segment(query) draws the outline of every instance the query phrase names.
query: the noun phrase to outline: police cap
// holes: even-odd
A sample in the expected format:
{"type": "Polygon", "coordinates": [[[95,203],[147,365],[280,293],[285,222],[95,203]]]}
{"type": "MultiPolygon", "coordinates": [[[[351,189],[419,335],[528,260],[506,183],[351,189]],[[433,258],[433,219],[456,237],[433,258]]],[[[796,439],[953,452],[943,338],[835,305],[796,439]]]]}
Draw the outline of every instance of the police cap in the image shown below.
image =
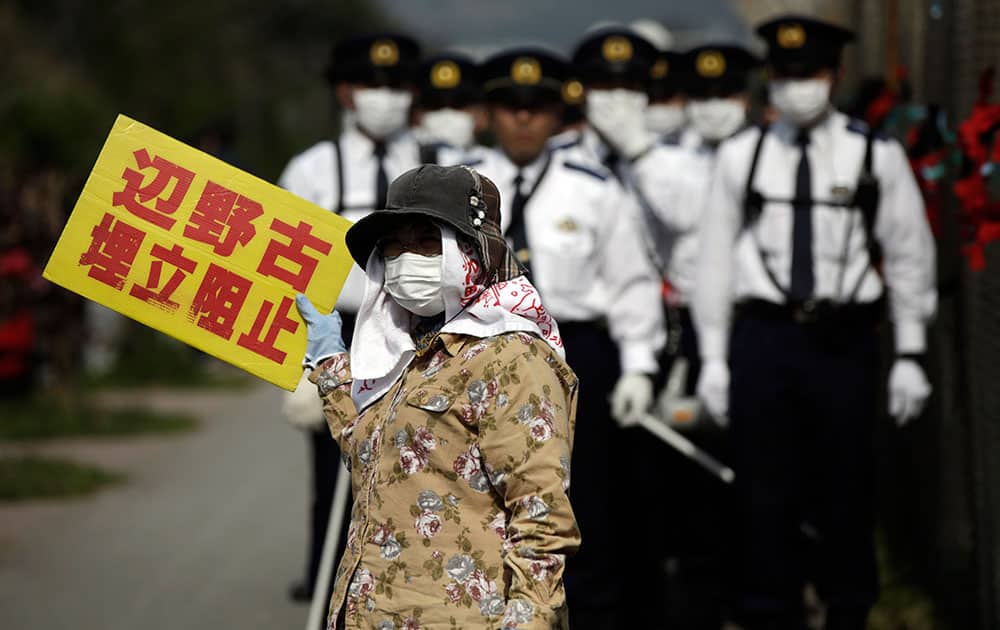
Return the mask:
{"type": "Polygon", "coordinates": [[[443,53],[425,59],[420,65],[417,84],[420,105],[427,109],[438,109],[446,107],[459,108],[482,101],[482,84],[479,66],[471,59],[458,53],[443,53]]]}
{"type": "Polygon", "coordinates": [[[600,28],[586,36],[577,46],[572,57],[574,68],[585,85],[592,83],[613,82],[637,83],[644,87],[650,82],[650,73],[660,54],[651,43],[627,27],[613,27],[600,28]]]}
{"type": "Polygon", "coordinates": [[[326,78],[331,84],[339,82],[348,82],[379,86],[397,87],[412,84],[420,51],[419,43],[406,35],[388,33],[377,33],[354,37],[344,40],[335,45],[326,72],[326,78]]]}
{"type": "Polygon", "coordinates": [[[651,101],[666,100],[686,91],[686,77],[687,71],[684,54],[671,51],[663,51],[658,53],[656,58],[649,71],[649,82],[647,91],[651,101]]]}
{"type": "Polygon", "coordinates": [[[767,62],[779,76],[808,77],[823,69],[839,67],[841,52],[845,44],[854,40],[854,33],[848,29],[810,17],[794,15],[784,15],[768,21],[758,26],[756,31],[766,42],[768,47],[767,62]]]}
{"type": "Polygon", "coordinates": [[[504,51],[486,60],[483,64],[483,86],[486,102],[502,104],[518,107],[528,107],[562,102],[563,84],[567,77],[568,66],[565,61],[554,53],[540,48],[517,48],[504,51]]]}
{"type": "Polygon", "coordinates": [[[706,44],[687,51],[683,57],[684,72],[686,79],[686,89],[690,97],[697,99],[722,98],[747,90],[749,72],[761,64],[760,60],[748,50],[739,45],[727,44],[706,44]]]}

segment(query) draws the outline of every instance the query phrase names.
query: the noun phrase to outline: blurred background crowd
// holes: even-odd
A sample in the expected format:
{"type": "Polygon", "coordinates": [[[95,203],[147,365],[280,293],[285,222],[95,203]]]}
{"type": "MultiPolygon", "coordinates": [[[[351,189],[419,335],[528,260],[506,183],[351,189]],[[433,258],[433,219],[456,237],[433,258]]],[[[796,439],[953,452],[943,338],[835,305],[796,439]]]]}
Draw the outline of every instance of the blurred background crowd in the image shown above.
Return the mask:
{"type": "MultiPolygon", "coordinates": [[[[606,19],[622,23],[651,17],[668,27],[672,49],[682,51],[712,40],[736,41],[760,51],[750,26],[780,12],[808,13],[855,29],[858,42],[844,51],[844,78],[834,98],[839,108],[902,143],[924,199],[937,246],[939,307],[929,338],[927,372],[936,390],[922,420],[903,433],[877,432],[879,555],[884,597],[871,623],[887,628],[1000,628],[1000,471],[990,454],[1000,442],[1000,249],[1000,141],[1000,101],[994,89],[994,67],[1000,60],[1000,2],[993,0],[704,0],[698,3],[639,0],[624,2],[405,0],[160,1],[108,0],[9,0],[0,5],[0,77],[0,301],[0,426],[22,415],[38,415],[38,398],[72,403],[100,386],[191,385],[232,376],[203,356],[44,281],[40,274],[116,114],[121,112],[269,181],[277,181],[290,158],[320,139],[338,136],[342,112],[323,77],[334,42],[363,33],[388,30],[407,33],[420,41],[424,52],[459,51],[478,61],[511,45],[544,44],[567,55],[589,26],[606,19]]],[[[769,117],[763,76],[751,77],[751,116],[759,122],[769,117]]],[[[480,144],[494,144],[483,115],[476,133],[480,144]]],[[[276,592],[294,575],[272,575],[276,592]]],[[[298,523],[306,531],[304,506],[298,523]]]]}

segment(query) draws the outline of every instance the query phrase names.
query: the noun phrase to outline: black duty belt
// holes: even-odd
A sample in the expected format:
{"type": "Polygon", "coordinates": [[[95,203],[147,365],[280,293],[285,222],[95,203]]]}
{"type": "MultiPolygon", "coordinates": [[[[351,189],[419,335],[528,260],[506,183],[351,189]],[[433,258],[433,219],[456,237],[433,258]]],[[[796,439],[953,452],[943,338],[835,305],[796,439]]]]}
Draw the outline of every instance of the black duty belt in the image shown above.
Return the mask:
{"type": "Polygon", "coordinates": [[[748,299],[736,306],[736,315],[764,319],[788,321],[804,324],[869,325],[877,323],[883,316],[885,303],[882,299],[865,303],[838,303],[827,300],[809,300],[802,302],[776,303],[759,299],[748,299]]]}

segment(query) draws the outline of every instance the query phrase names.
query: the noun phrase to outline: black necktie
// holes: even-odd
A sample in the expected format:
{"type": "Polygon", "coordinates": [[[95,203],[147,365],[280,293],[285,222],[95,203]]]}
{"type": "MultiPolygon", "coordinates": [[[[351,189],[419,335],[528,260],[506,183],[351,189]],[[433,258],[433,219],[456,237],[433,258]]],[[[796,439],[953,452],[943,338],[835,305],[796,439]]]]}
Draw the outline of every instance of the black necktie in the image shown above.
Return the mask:
{"type": "Polygon", "coordinates": [[[793,209],[794,207],[792,246],[791,278],[789,294],[792,300],[800,302],[810,299],[813,295],[814,281],[812,246],[813,238],[812,219],[811,174],[807,150],[809,139],[807,132],[802,131],[795,142],[800,146],[801,155],[796,174],[796,182],[793,209]]]}
{"type": "Polygon", "coordinates": [[[519,170],[514,180],[515,192],[511,206],[511,223],[507,233],[512,241],[513,249],[517,258],[525,268],[529,270],[530,253],[526,233],[524,217],[524,211],[528,196],[522,192],[523,176],[519,170]]]}
{"type": "Polygon", "coordinates": [[[374,148],[374,155],[377,161],[376,176],[376,182],[375,209],[383,209],[386,204],[388,185],[388,181],[384,166],[384,160],[386,153],[386,146],[384,142],[376,142],[374,148]]]}

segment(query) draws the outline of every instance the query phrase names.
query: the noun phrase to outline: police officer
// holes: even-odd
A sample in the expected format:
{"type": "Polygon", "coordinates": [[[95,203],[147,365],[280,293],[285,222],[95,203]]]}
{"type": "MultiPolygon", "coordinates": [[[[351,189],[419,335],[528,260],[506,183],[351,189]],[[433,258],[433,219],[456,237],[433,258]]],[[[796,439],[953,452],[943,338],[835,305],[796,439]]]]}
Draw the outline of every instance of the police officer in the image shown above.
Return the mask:
{"type": "Polygon", "coordinates": [[[547,147],[547,139],[560,128],[563,105],[561,95],[567,74],[567,64],[553,53],[533,47],[504,51],[484,62],[484,88],[497,148],[475,167],[493,180],[501,191],[502,214],[511,216],[507,236],[560,325],[569,364],[579,376],[580,386],[572,465],[572,503],[584,539],[579,555],[569,561],[565,578],[572,628],[616,628],[614,617],[622,584],[620,540],[613,536],[612,526],[621,521],[624,507],[616,498],[619,490],[613,486],[611,440],[616,430],[612,414],[622,422],[632,422],[650,407],[652,390],[650,375],[656,371],[656,353],[664,343],[656,274],[642,254],[636,206],[613,175],[576,144],[555,151],[547,147]]]}
{"type": "MultiPolygon", "coordinates": [[[[660,252],[665,264],[667,312],[671,327],[671,342],[661,364],[671,381],[681,379],[682,391],[664,390],[660,395],[661,416],[669,419],[676,397],[693,397],[701,362],[697,338],[689,308],[690,299],[695,289],[699,248],[698,229],[707,198],[719,142],[746,127],[749,72],[760,64],[751,52],[733,42],[705,44],[678,56],[673,71],[684,76],[689,126],[684,137],[663,141],[657,151],[636,161],[631,167],[653,211],[646,216],[655,223],[651,228],[672,235],[671,248],[660,252]]],[[[732,535],[728,528],[732,498],[729,488],[714,478],[692,469],[689,461],[664,445],[645,443],[636,446],[650,454],[643,460],[656,462],[654,471],[665,484],[670,484],[672,511],[661,516],[666,524],[665,551],[671,566],[665,590],[668,595],[667,619],[670,627],[699,628],[721,628],[727,597],[724,577],[729,572],[727,547],[732,535]]],[[[723,461],[730,461],[726,437],[706,418],[702,424],[685,424],[691,440],[723,461]]]]}
{"type": "Polygon", "coordinates": [[[688,122],[685,112],[684,73],[685,66],[682,53],[673,50],[673,37],[670,31],[657,21],[647,18],[634,21],[630,25],[631,29],[654,46],[657,50],[647,87],[648,102],[644,114],[646,130],[670,142],[678,141],[688,122]]]}
{"type": "MultiPolygon", "coordinates": [[[[321,141],[290,160],[279,180],[279,185],[293,193],[353,221],[384,205],[389,182],[419,164],[418,144],[407,128],[412,96],[416,61],[419,57],[419,47],[415,41],[403,35],[383,33],[356,37],[337,43],[325,76],[333,89],[338,104],[344,113],[340,137],[321,141]]],[[[324,424],[319,423],[309,432],[312,455],[313,499],[308,561],[305,581],[293,585],[291,595],[296,600],[310,600],[318,569],[340,459],[338,450],[324,424]]],[[[361,301],[364,275],[355,265],[335,306],[344,319],[344,338],[350,342],[354,318],[361,301]]]]}
{"type": "Polygon", "coordinates": [[[485,112],[482,100],[481,83],[478,65],[471,59],[461,54],[445,52],[428,58],[420,66],[418,73],[418,94],[416,114],[417,124],[414,131],[421,145],[421,162],[438,164],[447,159],[442,153],[465,152],[475,143],[475,134],[485,128],[485,112]]]}
{"type": "Polygon", "coordinates": [[[831,107],[830,95],[839,75],[841,49],[854,36],[842,27],[791,14],[762,24],[756,31],[767,41],[770,98],[780,117],[769,128],[746,130],[721,145],[704,216],[694,308],[704,366],[697,390],[716,416],[731,418],[734,442],[740,555],[739,600],[746,628],[802,628],[803,552],[800,531],[807,522],[816,542],[815,564],[807,568],[828,608],[826,629],[862,629],[878,588],[872,536],[872,436],[879,385],[878,327],[886,300],[894,331],[896,356],[889,378],[889,409],[900,424],[918,415],[931,390],[920,364],[926,347],[925,328],[936,307],[935,250],[919,191],[900,145],[877,136],[831,107]]]}

